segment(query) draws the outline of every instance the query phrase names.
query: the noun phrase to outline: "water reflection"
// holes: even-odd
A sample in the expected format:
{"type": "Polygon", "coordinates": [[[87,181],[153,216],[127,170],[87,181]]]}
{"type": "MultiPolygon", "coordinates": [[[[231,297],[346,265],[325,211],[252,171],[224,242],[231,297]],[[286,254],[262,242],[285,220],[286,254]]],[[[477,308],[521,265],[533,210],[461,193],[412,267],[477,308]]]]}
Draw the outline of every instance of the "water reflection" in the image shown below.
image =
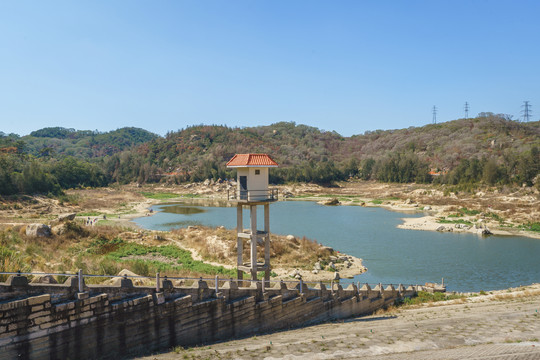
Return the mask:
{"type": "Polygon", "coordinates": [[[162,212],[176,214],[187,215],[191,215],[195,214],[204,213],[205,211],[203,208],[181,205],[176,204],[176,205],[163,206],[161,209],[162,212]]]}

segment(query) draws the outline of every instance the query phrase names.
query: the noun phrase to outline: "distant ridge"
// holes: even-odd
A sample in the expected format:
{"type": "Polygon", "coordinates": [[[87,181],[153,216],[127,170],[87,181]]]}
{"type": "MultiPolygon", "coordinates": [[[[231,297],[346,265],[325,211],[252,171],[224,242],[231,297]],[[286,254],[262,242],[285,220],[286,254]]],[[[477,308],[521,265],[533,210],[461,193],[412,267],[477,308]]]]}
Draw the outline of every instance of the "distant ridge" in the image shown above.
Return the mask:
{"type": "MultiPolygon", "coordinates": [[[[23,137],[0,135],[0,148],[11,148],[1,153],[13,155],[14,150],[50,161],[71,156],[94,164],[93,176],[99,176],[99,183],[112,183],[171,181],[178,183],[188,181],[202,181],[209,178],[228,178],[234,176],[233,171],[224,165],[236,154],[257,153],[269,154],[281,167],[271,172],[271,182],[314,182],[324,184],[353,177],[391,182],[429,182],[434,181],[452,184],[473,184],[484,182],[491,185],[511,183],[532,185],[540,182],[536,178],[540,172],[540,121],[523,123],[509,120],[506,116],[483,112],[479,117],[404,129],[368,131],[361,135],[345,137],[335,132],[325,131],[306,125],[298,125],[293,122],[281,122],[265,126],[235,128],[219,125],[199,125],[168,133],[164,138],[139,128],[124,128],[104,133],[61,128],[43,128],[23,137]]],[[[20,173],[25,162],[18,161],[10,165],[20,173]]]]}

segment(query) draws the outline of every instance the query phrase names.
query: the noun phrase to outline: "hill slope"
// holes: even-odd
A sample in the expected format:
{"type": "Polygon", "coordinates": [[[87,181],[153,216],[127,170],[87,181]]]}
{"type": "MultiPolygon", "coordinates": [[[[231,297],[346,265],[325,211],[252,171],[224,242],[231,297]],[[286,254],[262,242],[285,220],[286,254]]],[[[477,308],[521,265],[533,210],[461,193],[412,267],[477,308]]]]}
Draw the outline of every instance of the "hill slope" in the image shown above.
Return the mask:
{"type": "Polygon", "coordinates": [[[309,126],[283,122],[265,126],[232,129],[224,126],[194,126],[151,141],[134,150],[138,157],[168,173],[181,174],[195,174],[194,180],[209,177],[225,177],[224,164],[236,153],[257,152],[270,153],[283,169],[276,174],[288,173],[284,180],[312,180],[309,171],[318,169],[331,174],[336,168],[353,176],[359,173],[366,178],[378,178],[382,180],[406,182],[416,179],[409,176],[381,178],[374,173],[384,172],[384,167],[409,167],[420,173],[427,173],[427,168],[454,169],[465,160],[476,159],[484,164],[489,160],[513,173],[521,155],[531,151],[535,147],[540,149],[540,122],[521,123],[507,120],[502,116],[489,114],[480,117],[399,130],[375,131],[350,137],[344,137],[334,132],[325,132],[309,126]],[[363,168],[371,162],[369,169],[363,168]]]}
{"type": "Polygon", "coordinates": [[[60,186],[90,186],[94,184],[167,181],[171,182],[200,181],[209,178],[229,178],[234,176],[234,171],[225,168],[226,162],[236,153],[268,153],[280,164],[280,168],[271,173],[271,182],[301,181],[325,184],[352,176],[389,182],[442,182],[452,184],[475,184],[481,182],[491,185],[513,183],[540,184],[537,178],[540,171],[540,122],[522,123],[508,120],[504,115],[484,113],[480,117],[397,130],[377,130],[349,137],[308,126],[287,122],[248,128],[231,128],[224,126],[194,126],[160,137],[145,130],[134,128],[125,128],[106,133],[59,128],[44,128],[24,137],[0,136],[0,160],[4,165],[2,170],[11,193],[23,188],[22,183],[26,181],[26,193],[46,179],[50,185],[38,191],[46,191],[54,185],[55,179],[43,174],[52,173],[60,186]],[[434,177],[428,174],[431,168],[444,176],[434,177]],[[33,186],[28,185],[29,175],[23,175],[23,171],[33,175],[33,186]],[[72,155],[80,160],[65,159],[72,155]],[[38,164],[34,158],[41,158],[38,164]]]}
{"type": "Polygon", "coordinates": [[[132,127],[125,127],[113,131],[101,133],[97,131],[68,129],[60,127],[50,127],[34,131],[28,135],[17,139],[24,142],[26,152],[35,156],[73,156],[84,159],[107,156],[125,150],[129,148],[149,141],[159,136],[146,130],[132,127]]]}

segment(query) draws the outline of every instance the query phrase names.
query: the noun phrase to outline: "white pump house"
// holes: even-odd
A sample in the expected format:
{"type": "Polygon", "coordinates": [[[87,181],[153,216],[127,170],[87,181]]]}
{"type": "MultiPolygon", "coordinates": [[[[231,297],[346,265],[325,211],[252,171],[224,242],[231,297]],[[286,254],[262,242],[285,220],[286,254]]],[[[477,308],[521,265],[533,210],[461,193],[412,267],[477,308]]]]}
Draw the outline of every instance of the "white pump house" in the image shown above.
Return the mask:
{"type": "Polygon", "coordinates": [[[227,168],[237,168],[237,188],[228,194],[228,200],[237,202],[237,257],[238,279],[243,279],[243,272],[251,273],[251,280],[257,280],[257,271],[264,271],[265,281],[270,279],[270,239],[269,216],[269,203],[277,200],[277,189],[269,189],[269,168],[279,166],[268,154],[236,154],[227,164],[227,168]],[[257,230],[257,205],[262,205],[264,209],[264,231],[257,230]],[[250,207],[250,228],[244,230],[243,219],[243,206],[250,207]],[[250,261],[244,264],[243,257],[244,239],[250,241],[250,261]],[[257,261],[257,244],[264,245],[264,259],[257,261]]]}

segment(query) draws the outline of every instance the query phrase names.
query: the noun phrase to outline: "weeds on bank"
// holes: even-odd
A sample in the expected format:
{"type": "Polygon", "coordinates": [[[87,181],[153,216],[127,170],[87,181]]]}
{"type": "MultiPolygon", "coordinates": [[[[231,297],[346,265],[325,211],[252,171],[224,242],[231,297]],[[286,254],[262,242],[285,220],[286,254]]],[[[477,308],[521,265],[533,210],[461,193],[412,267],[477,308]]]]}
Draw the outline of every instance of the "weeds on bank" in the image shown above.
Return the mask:
{"type": "Polygon", "coordinates": [[[540,232],[540,222],[530,222],[530,223],[519,225],[518,228],[523,230],[535,232],[540,232]]]}
{"type": "Polygon", "coordinates": [[[438,223],[447,224],[462,224],[470,226],[471,226],[474,224],[470,221],[462,219],[452,220],[447,219],[444,217],[440,217],[442,218],[438,218],[437,221],[438,223]]]}
{"type": "Polygon", "coordinates": [[[502,294],[500,294],[494,295],[494,298],[498,300],[520,299],[532,297],[540,295],[540,289],[536,289],[534,290],[527,290],[520,292],[513,292],[502,294]]]}
{"type": "Polygon", "coordinates": [[[137,259],[131,263],[140,269],[137,270],[144,273],[139,275],[148,275],[151,273],[173,270],[179,271],[184,270],[188,270],[192,272],[214,275],[220,274],[232,277],[236,275],[236,270],[230,269],[226,269],[222,266],[215,266],[193,259],[190,252],[173,245],[153,246],[149,246],[132,243],[120,243],[115,251],[108,253],[107,257],[118,262],[122,262],[129,261],[129,257],[151,255],[144,259],[137,259]],[[152,260],[151,257],[160,254],[160,260],[152,260]],[[162,259],[170,260],[166,262],[162,259]]]}
{"type": "Polygon", "coordinates": [[[460,294],[449,294],[437,292],[435,293],[431,293],[423,291],[419,291],[416,296],[409,298],[400,299],[395,304],[399,306],[404,305],[417,305],[425,303],[430,303],[451,300],[461,299],[465,300],[465,296],[460,294]]]}
{"type": "Polygon", "coordinates": [[[168,192],[163,193],[143,192],[140,194],[147,198],[158,200],[162,200],[175,198],[179,198],[181,195],[174,193],[166,193],[168,192]]]}
{"type": "Polygon", "coordinates": [[[77,213],[78,216],[87,217],[94,217],[103,215],[103,213],[95,211],[87,211],[89,212],[85,212],[77,213]]]}

